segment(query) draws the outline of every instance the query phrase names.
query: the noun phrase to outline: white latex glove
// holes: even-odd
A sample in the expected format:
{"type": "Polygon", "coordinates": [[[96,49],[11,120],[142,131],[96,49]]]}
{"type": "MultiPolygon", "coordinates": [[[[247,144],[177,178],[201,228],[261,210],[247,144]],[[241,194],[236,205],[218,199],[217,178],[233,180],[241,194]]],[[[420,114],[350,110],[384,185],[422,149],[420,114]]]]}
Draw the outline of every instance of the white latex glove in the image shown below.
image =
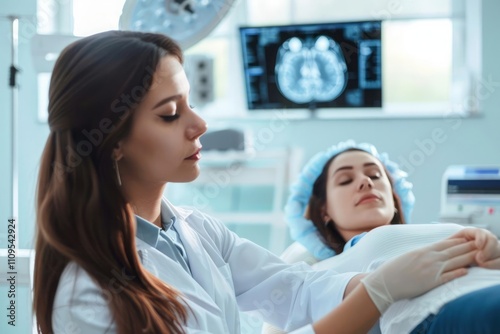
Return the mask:
{"type": "Polygon", "coordinates": [[[478,266],[490,269],[500,269],[500,242],[494,234],[487,230],[481,228],[471,227],[466,227],[449,238],[464,238],[467,240],[473,240],[478,251],[475,259],[478,266]]]}
{"type": "Polygon", "coordinates": [[[466,267],[473,263],[477,252],[473,241],[467,241],[461,237],[455,239],[446,239],[428,246],[406,253],[387,262],[361,280],[371,298],[381,314],[395,301],[420,295],[444,283],[468,273],[466,267]]]}

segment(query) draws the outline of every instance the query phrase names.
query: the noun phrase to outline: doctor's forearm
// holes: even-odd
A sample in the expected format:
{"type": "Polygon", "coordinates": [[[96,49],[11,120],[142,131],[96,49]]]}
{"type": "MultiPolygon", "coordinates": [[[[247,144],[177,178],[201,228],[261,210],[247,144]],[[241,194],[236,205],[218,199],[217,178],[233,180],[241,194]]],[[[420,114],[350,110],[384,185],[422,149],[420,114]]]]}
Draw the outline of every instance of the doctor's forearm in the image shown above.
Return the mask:
{"type": "Polygon", "coordinates": [[[346,287],[344,292],[343,299],[345,299],[350,293],[354,291],[354,290],[360,283],[361,279],[367,275],[366,273],[362,273],[364,274],[359,274],[353,277],[348,283],[346,287]]]}
{"type": "Polygon", "coordinates": [[[333,310],[320,320],[312,325],[316,334],[328,334],[345,333],[354,334],[358,333],[363,334],[367,333],[377,321],[380,317],[380,313],[370,297],[363,284],[358,284],[339,306],[333,310]]]}

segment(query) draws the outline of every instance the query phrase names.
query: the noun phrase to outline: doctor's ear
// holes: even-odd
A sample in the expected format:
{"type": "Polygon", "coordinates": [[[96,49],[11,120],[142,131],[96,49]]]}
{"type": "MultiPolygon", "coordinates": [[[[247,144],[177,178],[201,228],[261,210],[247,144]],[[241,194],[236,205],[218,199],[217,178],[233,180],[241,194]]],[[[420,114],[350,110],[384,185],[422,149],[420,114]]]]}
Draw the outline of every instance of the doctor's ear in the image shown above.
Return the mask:
{"type": "Polygon", "coordinates": [[[120,140],[119,142],[115,144],[115,148],[113,150],[112,155],[112,159],[116,161],[118,161],[122,159],[124,154],[123,153],[122,143],[120,140]]]}

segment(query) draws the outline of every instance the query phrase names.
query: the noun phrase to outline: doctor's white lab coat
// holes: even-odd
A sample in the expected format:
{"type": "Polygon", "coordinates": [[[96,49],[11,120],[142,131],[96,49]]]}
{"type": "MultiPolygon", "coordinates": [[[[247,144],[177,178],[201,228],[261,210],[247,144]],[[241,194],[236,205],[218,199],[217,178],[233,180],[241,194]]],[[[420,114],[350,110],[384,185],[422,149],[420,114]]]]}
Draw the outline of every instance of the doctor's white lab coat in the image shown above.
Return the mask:
{"type": "MultiPolygon", "coordinates": [[[[310,324],[323,316],[340,303],[347,283],[356,273],[339,273],[332,271],[314,271],[306,264],[285,264],[276,256],[259,246],[234,234],[218,221],[200,212],[175,207],[167,202],[177,218],[176,227],[186,251],[192,276],[179,264],[136,237],[138,253],[145,268],[163,281],[178,289],[191,309],[185,329],[187,333],[199,333],[232,334],[240,333],[239,311],[257,311],[262,320],[289,331],[294,330],[298,333],[314,333],[310,324]]],[[[116,328],[106,302],[110,298],[127,284],[127,276],[120,273],[114,273],[116,280],[112,279],[107,290],[101,289],[81,267],[71,261],[62,273],[55,298],[52,317],[54,333],[116,333],[116,328]]]]}

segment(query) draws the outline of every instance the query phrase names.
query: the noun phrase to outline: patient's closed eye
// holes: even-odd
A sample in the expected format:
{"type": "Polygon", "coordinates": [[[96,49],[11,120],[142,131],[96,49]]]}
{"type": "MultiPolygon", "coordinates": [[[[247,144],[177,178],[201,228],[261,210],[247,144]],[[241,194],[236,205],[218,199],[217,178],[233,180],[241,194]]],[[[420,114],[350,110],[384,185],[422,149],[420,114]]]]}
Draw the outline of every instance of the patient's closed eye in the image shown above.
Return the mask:
{"type": "Polygon", "coordinates": [[[369,177],[373,180],[380,179],[382,176],[382,174],[380,170],[377,166],[372,166],[369,168],[365,169],[365,175],[369,177]]]}
{"type": "Polygon", "coordinates": [[[352,182],[352,178],[341,178],[340,180],[339,178],[338,184],[341,185],[346,185],[352,182]]]}

